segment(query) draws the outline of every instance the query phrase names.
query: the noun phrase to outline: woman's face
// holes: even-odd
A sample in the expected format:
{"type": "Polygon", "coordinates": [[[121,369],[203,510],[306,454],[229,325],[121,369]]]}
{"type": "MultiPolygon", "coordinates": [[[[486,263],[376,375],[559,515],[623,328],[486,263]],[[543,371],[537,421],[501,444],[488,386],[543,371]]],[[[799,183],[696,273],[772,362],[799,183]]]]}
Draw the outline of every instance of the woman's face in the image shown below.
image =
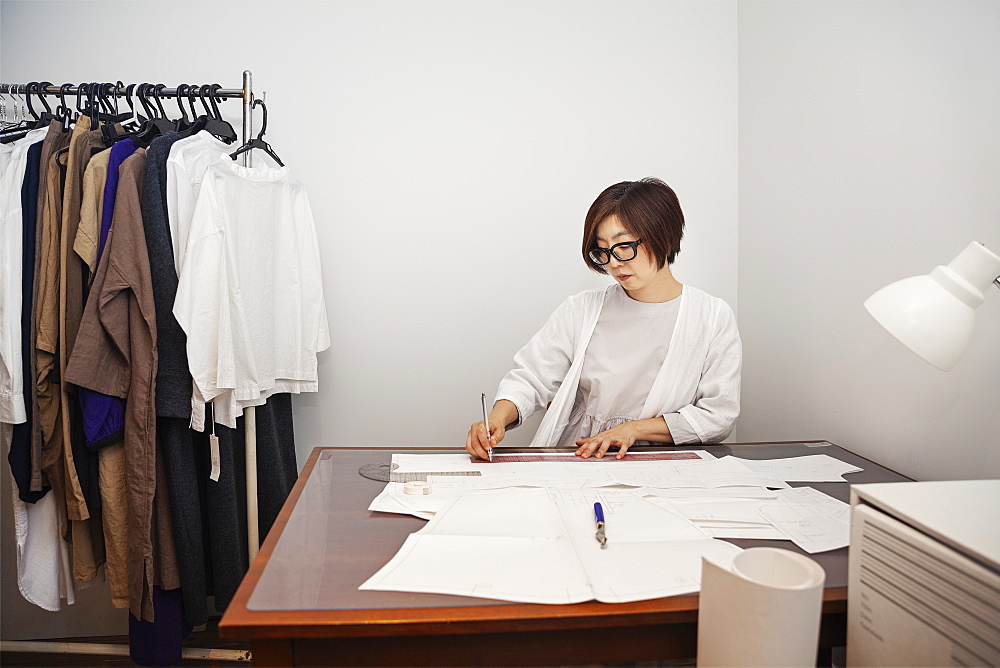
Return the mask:
{"type": "MultiPolygon", "coordinates": [[[[644,244],[637,246],[637,255],[633,260],[621,261],[612,255],[610,261],[605,267],[608,273],[634,298],[644,301],[641,297],[645,293],[660,286],[664,279],[663,270],[667,269],[667,265],[660,269],[644,244]]],[[[639,240],[621,224],[616,216],[609,216],[597,226],[596,245],[606,250],[619,243],[639,240]]]]}

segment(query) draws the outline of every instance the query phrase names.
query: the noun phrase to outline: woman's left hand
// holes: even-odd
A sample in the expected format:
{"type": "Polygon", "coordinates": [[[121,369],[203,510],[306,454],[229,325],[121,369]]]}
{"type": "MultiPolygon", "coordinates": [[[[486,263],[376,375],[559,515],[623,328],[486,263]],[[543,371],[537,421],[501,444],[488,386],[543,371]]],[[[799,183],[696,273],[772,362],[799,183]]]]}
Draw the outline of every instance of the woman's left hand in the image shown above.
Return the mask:
{"type": "Polygon", "coordinates": [[[578,447],[574,455],[586,458],[594,455],[598,458],[602,458],[612,446],[620,447],[615,458],[620,459],[624,457],[627,451],[639,438],[640,434],[635,421],[630,421],[609,429],[589,438],[575,441],[578,447]]]}

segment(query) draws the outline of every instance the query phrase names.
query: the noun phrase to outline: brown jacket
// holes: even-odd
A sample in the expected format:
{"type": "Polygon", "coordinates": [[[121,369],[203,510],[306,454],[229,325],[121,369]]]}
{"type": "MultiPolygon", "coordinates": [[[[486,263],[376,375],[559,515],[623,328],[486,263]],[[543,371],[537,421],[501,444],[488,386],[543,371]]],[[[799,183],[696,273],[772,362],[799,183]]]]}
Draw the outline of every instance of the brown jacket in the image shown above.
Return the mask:
{"type": "Polygon", "coordinates": [[[79,224],[73,244],[73,250],[89,267],[89,281],[92,281],[97,268],[99,249],[99,240],[104,198],[104,192],[111,149],[110,148],[93,155],[84,173],[82,185],[83,190],[79,224]]]}
{"type": "Polygon", "coordinates": [[[103,559],[103,542],[99,534],[99,526],[91,526],[90,515],[78,478],[71,445],[66,441],[63,426],[65,413],[62,406],[58,367],[58,359],[61,347],[59,299],[60,283],[60,259],[59,246],[62,200],[62,168],[60,160],[66,156],[66,150],[60,150],[50,155],[46,175],[45,199],[39,228],[38,251],[37,295],[35,302],[35,392],[37,399],[39,448],[41,469],[54,491],[64,519],[61,528],[63,537],[73,546],[73,579],[85,582],[94,578],[103,559]]]}
{"type": "Polygon", "coordinates": [[[141,218],[140,199],[142,176],[145,163],[145,149],[139,149],[121,165],[112,225],[65,376],[66,381],[106,394],[126,398],[125,427],[125,454],[127,474],[127,496],[130,516],[128,536],[128,575],[130,612],[139,619],[153,620],[152,587],[154,580],[151,531],[156,477],[155,412],[154,382],[156,367],[156,327],[149,264],[141,218]]]}
{"type": "MultiPolygon", "coordinates": [[[[48,169],[52,155],[67,146],[71,133],[62,131],[62,123],[52,120],[43,143],[40,158],[38,199],[36,225],[36,243],[34,257],[33,304],[38,305],[40,269],[42,258],[41,249],[43,237],[43,222],[47,219],[46,200],[48,189],[48,169]]],[[[36,382],[30,390],[32,394],[32,426],[31,455],[32,473],[30,491],[41,491],[43,486],[42,473],[42,432],[40,426],[42,419],[38,403],[38,365],[36,346],[32,343],[30,353],[30,367],[36,382]]],[[[33,316],[31,324],[31,341],[35,343],[37,336],[37,321],[33,316]]],[[[61,190],[59,200],[61,208],[61,190]]],[[[61,210],[56,217],[61,217],[61,210]]],[[[60,182],[56,181],[57,188],[60,182]]]]}

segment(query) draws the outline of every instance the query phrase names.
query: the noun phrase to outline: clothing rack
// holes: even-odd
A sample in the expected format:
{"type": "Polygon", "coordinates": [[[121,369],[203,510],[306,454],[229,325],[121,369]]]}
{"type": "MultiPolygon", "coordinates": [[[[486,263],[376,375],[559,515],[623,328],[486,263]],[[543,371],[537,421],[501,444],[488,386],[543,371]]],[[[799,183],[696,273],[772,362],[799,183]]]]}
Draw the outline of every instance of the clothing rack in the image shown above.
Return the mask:
{"type": "MultiPolygon", "coordinates": [[[[69,95],[76,96],[80,91],[80,86],[67,86],[64,91],[61,86],[51,85],[32,90],[51,96],[69,95]]],[[[223,89],[219,88],[212,93],[215,98],[243,98],[248,88],[232,89],[223,89]]],[[[27,84],[14,84],[0,83],[0,93],[23,95],[27,93],[27,84]]],[[[177,88],[164,88],[158,90],[155,94],[161,97],[177,97],[177,88]]],[[[126,93],[126,87],[113,87],[107,91],[109,96],[124,97],[126,93]]],[[[244,77],[250,75],[250,71],[244,71],[244,77]]],[[[185,93],[185,97],[191,93],[185,93]]]]}
{"type": "MultiPolygon", "coordinates": [[[[253,561],[259,550],[259,529],[258,524],[256,426],[255,406],[244,407],[246,487],[247,501],[247,530],[249,563],[253,561]]],[[[98,644],[22,641],[2,641],[3,651],[109,655],[122,654],[121,646],[108,644],[98,644]]],[[[249,142],[253,133],[252,111],[254,98],[252,84],[252,71],[244,70],[242,76],[242,87],[230,89],[220,88],[210,93],[214,98],[242,99],[242,143],[249,142]]],[[[182,658],[245,661],[250,658],[247,651],[192,648],[182,648],[182,658]]],[[[45,86],[32,90],[51,96],[77,96],[82,86],[45,86]]],[[[0,93],[26,95],[27,84],[12,84],[0,83],[0,93]]],[[[178,88],[161,87],[154,93],[161,98],[178,97],[178,88]]],[[[106,92],[109,96],[124,97],[128,87],[114,86],[106,92]]],[[[240,155],[244,167],[252,167],[252,151],[247,151],[240,155]]]]}

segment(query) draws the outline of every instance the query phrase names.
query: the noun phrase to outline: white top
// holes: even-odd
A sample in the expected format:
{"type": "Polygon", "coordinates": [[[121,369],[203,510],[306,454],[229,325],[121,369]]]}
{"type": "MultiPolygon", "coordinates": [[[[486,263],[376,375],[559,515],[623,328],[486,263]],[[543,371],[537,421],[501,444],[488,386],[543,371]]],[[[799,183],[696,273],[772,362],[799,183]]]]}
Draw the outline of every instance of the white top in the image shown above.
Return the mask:
{"type": "MultiPolygon", "coordinates": [[[[742,348],[733,311],[726,302],[691,286],[684,286],[679,302],[677,320],[665,355],[642,406],[634,418],[641,419],[678,414],[686,420],[700,442],[718,442],[729,436],[738,415],[742,348]]],[[[517,406],[520,421],[551,403],[532,441],[531,446],[549,446],[558,443],[569,422],[580,382],[587,351],[604,306],[607,291],[622,290],[617,284],[606,288],[586,291],[570,297],[559,306],[539,332],[514,356],[515,366],[501,382],[496,399],[507,399],[517,406]]]]}
{"type": "MultiPolygon", "coordinates": [[[[647,303],[634,300],[619,286],[607,291],[601,313],[587,349],[571,417],[558,442],[559,446],[574,446],[576,440],[589,437],[629,421],[637,419],[667,354],[680,307],[680,297],[661,303],[647,303]]],[[[698,442],[697,435],[677,412],[665,417],[675,443],[698,442]]]]}
{"type": "MultiPolygon", "coordinates": [[[[23,396],[23,361],[21,357],[21,299],[23,228],[21,194],[28,150],[33,143],[44,139],[47,127],[29,132],[24,138],[0,147],[0,424],[0,454],[8,452],[13,433],[12,424],[26,421],[27,416],[23,396]]],[[[46,610],[59,611],[64,597],[69,605],[75,602],[75,596],[68,544],[62,540],[56,496],[52,491],[31,505],[19,499],[17,485],[11,485],[16,555],[18,589],[26,600],[46,610]]]]}
{"type": "MultiPolygon", "coordinates": [[[[232,152],[237,148],[222,141],[207,131],[202,131],[176,142],[171,147],[166,166],[166,193],[167,211],[176,272],[180,275],[191,227],[192,218],[203,180],[210,165],[232,152]]],[[[236,418],[241,415],[245,407],[263,405],[273,393],[286,392],[315,391],[315,387],[309,389],[278,383],[275,387],[252,399],[238,401],[230,391],[221,391],[213,401],[215,421],[232,428],[236,427],[236,418]]],[[[200,431],[204,427],[206,402],[195,383],[193,389],[191,427],[200,431]]]]}
{"type": "Polygon", "coordinates": [[[23,229],[21,195],[28,150],[32,144],[43,139],[47,128],[30,131],[25,137],[3,146],[0,152],[0,422],[15,424],[27,420],[23,392],[23,371],[21,326],[23,229]]]}
{"type": "Polygon", "coordinates": [[[168,219],[176,269],[179,277],[190,229],[191,219],[204,176],[210,164],[216,162],[221,155],[234,151],[236,147],[228,145],[203,129],[194,135],[175,142],[171,147],[166,165],[166,199],[168,219]]]}
{"type": "Polygon", "coordinates": [[[318,246],[311,209],[304,188],[287,168],[246,169],[223,155],[207,169],[192,216],[173,312],[187,336],[187,353],[195,387],[192,408],[197,411],[199,401],[210,401],[229,390],[236,401],[257,402],[270,393],[318,390],[316,354],[330,345],[318,246]]]}
{"type": "MultiPolygon", "coordinates": [[[[17,485],[11,485],[16,553],[18,589],[26,600],[48,611],[59,611],[62,607],[61,599],[66,599],[67,604],[75,603],[75,593],[69,544],[62,539],[60,525],[60,516],[55,492],[50,491],[35,503],[26,503],[19,499],[17,485]]],[[[7,453],[14,427],[0,422],[0,452],[7,453]]]]}

